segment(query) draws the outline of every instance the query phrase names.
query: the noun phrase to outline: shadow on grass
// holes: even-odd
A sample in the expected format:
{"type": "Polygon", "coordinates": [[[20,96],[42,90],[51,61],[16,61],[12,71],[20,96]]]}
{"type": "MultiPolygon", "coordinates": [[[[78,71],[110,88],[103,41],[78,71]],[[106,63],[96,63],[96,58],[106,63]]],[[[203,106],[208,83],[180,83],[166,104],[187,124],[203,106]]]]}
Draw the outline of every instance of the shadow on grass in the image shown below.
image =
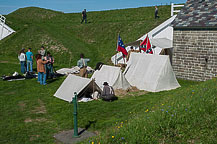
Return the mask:
{"type": "Polygon", "coordinates": [[[54,78],[56,79],[47,79],[48,84],[49,83],[52,83],[59,80],[59,78],[54,78]]]}
{"type": "Polygon", "coordinates": [[[88,130],[88,129],[91,125],[96,123],[98,121],[95,120],[93,121],[87,121],[89,122],[86,126],[85,124],[85,129],[84,129],[77,134],[80,135],[87,130],[88,130]]]}

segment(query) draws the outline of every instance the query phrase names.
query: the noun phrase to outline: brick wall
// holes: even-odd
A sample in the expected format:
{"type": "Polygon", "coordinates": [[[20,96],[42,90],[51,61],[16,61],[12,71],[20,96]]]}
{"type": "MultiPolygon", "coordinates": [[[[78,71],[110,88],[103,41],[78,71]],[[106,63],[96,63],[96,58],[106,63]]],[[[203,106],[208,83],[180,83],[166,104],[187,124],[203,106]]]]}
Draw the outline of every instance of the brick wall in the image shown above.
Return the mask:
{"type": "Polygon", "coordinates": [[[204,81],[210,79],[217,76],[217,31],[215,30],[174,30],[173,41],[173,48],[174,46],[172,63],[173,65],[173,69],[177,77],[178,78],[191,80],[200,81],[204,81]]]}

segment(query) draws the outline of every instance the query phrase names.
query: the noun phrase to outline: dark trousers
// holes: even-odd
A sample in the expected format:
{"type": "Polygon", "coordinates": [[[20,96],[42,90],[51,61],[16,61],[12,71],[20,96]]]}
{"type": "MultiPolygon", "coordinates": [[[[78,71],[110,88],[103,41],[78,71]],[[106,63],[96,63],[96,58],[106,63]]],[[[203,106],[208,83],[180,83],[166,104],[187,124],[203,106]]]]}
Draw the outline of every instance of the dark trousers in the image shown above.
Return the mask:
{"type": "Polygon", "coordinates": [[[103,95],[101,96],[102,100],[107,101],[113,101],[118,99],[119,98],[112,94],[109,95],[103,95]]]}
{"type": "Polygon", "coordinates": [[[20,61],[21,67],[21,73],[23,73],[23,75],[26,71],[26,65],[25,61],[20,61]]]}
{"type": "Polygon", "coordinates": [[[159,18],[158,13],[159,12],[155,12],[155,19],[158,18],[159,18]]]}
{"type": "Polygon", "coordinates": [[[49,78],[53,78],[53,65],[51,64],[46,64],[46,68],[45,66],[46,70],[47,75],[46,73],[47,76],[47,80],[49,78]]]}
{"type": "Polygon", "coordinates": [[[80,22],[83,23],[84,19],[86,24],[87,22],[87,17],[83,17],[82,21],[80,22]]]}

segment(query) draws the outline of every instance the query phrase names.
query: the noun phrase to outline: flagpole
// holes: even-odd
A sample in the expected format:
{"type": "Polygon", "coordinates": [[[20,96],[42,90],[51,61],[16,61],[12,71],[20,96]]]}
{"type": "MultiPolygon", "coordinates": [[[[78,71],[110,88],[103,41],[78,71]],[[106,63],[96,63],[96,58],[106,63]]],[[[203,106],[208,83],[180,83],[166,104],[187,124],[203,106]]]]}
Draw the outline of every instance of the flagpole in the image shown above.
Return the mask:
{"type": "MultiPolygon", "coordinates": [[[[115,65],[117,65],[118,64],[117,59],[117,54],[120,52],[116,53],[115,58],[115,65]]],[[[116,51],[118,50],[118,40],[119,34],[118,32],[117,42],[117,46],[116,51]]]]}
{"type": "Polygon", "coordinates": [[[146,48],[146,52],[145,52],[147,55],[147,45],[149,40],[148,33],[147,34],[147,39],[146,48]]]}
{"type": "Polygon", "coordinates": [[[123,59],[125,65],[126,63],[125,62],[124,55],[122,52],[122,55],[123,59]]]}

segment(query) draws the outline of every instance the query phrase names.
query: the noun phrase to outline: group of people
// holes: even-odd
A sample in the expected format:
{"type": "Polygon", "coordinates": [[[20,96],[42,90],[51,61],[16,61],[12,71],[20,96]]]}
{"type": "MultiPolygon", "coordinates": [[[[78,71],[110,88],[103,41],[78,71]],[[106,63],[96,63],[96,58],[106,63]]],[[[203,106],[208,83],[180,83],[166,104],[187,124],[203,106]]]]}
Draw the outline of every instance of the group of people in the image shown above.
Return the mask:
{"type": "MultiPolygon", "coordinates": [[[[46,52],[46,51],[44,47],[45,46],[41,46],[41,48],[42,49],[38,50],[38,54],[36,54],[36,61],[38,76],[38,81],[40,84],[45,85],[47,84],[46,81],[47,78],[53,78],[53,67],[54,59],[50,53],[51,52],[46,52]]],[[[31,49],[30,47],[26,53],[24,47],[20,52],[18,56],[19,62],[20,60],[21,68],[21,73],[26,74],[24,73],[32,74],[33,72],[33,61],[34,59],[32,51],[31,53],[31,49]]]]}
{"type": "Polygon", "coordinates": [[[25,49],[23,48],[20,52],[18,56],[19,62],[20,60],[21,68],[21,73],[23,73],[23,74],[27,72],[33,72],[33,52],[32,54],[31,49],[30,47],[26,53],[25,54],[25,49]]]}

